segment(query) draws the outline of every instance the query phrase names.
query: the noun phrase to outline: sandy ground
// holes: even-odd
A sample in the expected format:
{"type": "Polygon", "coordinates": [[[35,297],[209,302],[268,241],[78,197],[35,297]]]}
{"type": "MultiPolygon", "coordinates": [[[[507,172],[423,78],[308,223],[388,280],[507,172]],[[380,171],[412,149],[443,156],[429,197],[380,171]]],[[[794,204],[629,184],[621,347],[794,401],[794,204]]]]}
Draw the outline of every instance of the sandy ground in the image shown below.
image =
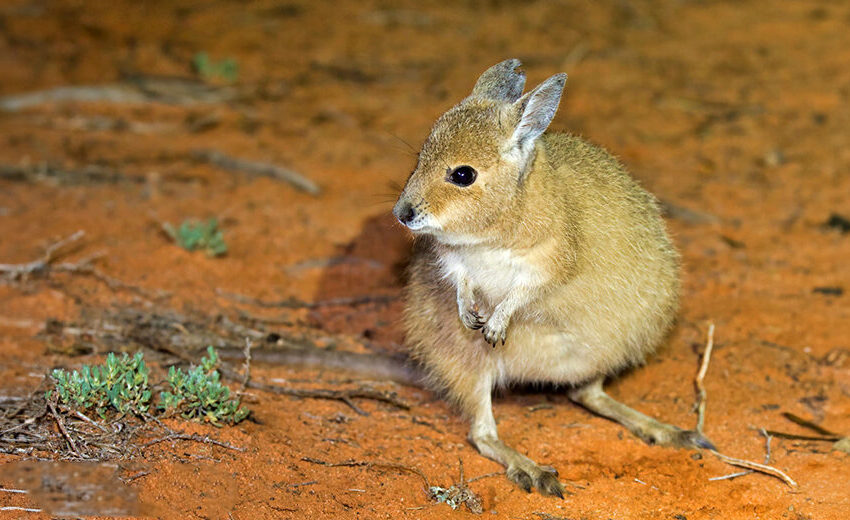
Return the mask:
{"type": "MultiPolygon", "coordinates": [[[[60,273],[0,284],[0,395],[25,395],[51,366],[75,367],[99,358],[61,356],[37,330],[46,319],[76,320],[82,312],[130,305],[229,314],[241,310],[289,320],[341,339],[353,350],[365,342],[389,350],[403,350],[398,299],[410,239],[388,212],[414,162],[416,151],[437,115],[467,94],[478,74],[496,61],[519,56],[532,85],[561,70],[571,75],[553,129],[579,133],[616,153],[639,181],[675,210],[667,221],[686,266],[679,324],[655,358],[611,384],[611,394],[628,404],[680,426],[693,427],[694,380],[709,321],[716,323],[716,347],[706,380],[708,399],[706,434],[727,454],[759,461],[765,457],[760,428],[811,435],[781,415],[790,411],[835,432],[850,433],[849,233],[824,225],[834,213],[850,218],[850,30],[850,6],[840,2],[605,1],[325,2],[107,2],[5,0],[0,7],[0,95],[9,96],[51,88],[170,78],[165,97],[146,100],[50,102],[0,113],[0,262],[15,263],[37,259],[48,243],[82,229],[87,235],[68,262],[102,251],[97,268],[117,280],[171,296],[156,300],[82,276],[60,273]],[[188,217],[220,219],[230,251],[222,259],[183,251],[164,237],[157,222],[179,222],[188,217]],[[288,167],[317,182],[323,191],[314,197],[277,180],[229,172],[196,159],[199,148],[288,167]],[[390,296],[390,302],[291,311],[236,304],[220,291],[273,300],[293,297],[308,301],[368,295],[390,296]],[[191,60],[199,52],[238,63],[237,81],[210,78],[219,99],[199,103],[191,60]]],[[[360,384],[394,391],[414,405],[406,411],[369,401],[358,402],[370,415],[360,416],[342,403],[256,393],[250,403],[257,421],[223,429],[188,426],[247,449],[244,453],[208,446],[165,444],[150,460],[136,459],[126,473],[150,472],[129,484],[150,516],[165,518],[445,518],[470,514],[429,502],[420,476],[386,467],[327,467],[304,460],[393,462],[420,469],[434,486],[456,483],[461,459],[467,479],[501,470],[466,443],[466,424],[437,395],[383,381],[351,381],[347,374],[257,364],[252,376],[298,387],[338,388],[360,384]]],[[[471,482],[489,517],[525,519],[840,519],[848,516],[847,456],[824,443],[774,438],[770,461],[800,483],[797,490],[760,473],[715,482],[708,479],[736,471],[708,454],[643,445],[618,426],[573,405],[557,390],[516,389],[495,399],[501,437],[534,459],[557,468],[570,493],[563,501],[525,493],[499,475],[471,482]]],[[[0,493],[0,506],[37,507],[25,496],[0,493]]],[[[39,518],[38,514],[8,511],[1,518],[39,518]]],[[[3,455],[0,467],[20,458],[3,455]]]]}

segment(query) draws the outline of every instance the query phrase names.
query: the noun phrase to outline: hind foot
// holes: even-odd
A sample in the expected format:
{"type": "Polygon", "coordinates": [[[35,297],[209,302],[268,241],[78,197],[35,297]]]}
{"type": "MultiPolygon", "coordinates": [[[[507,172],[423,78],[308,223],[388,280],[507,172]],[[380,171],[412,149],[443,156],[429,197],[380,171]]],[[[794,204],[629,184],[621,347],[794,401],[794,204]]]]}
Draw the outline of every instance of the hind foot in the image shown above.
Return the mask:
{"type": "Polygon", "coordinates": [[[653,445],[667,446],[690,449],[705,449],[714,450],[715,446],[710,440],[701,433],[695,430],[684,430],[675,426],[654,420],[650,420],[631,430],[637,436],[648,444],[653,445]]]}
{"type": "Polygon", "coordinates": [[[634,434],[649,444],[696,449],[715,449],[713,443],[701,433],[694,430],[684,430],[675,426],[658,421],[631,408],[615,400],[602,390],[603,379],[599,378],[583,386],[572,389],[568,394],[570,399],[582,405],[591,411],[600,415],[611,419],[621,424],[634,434]]]}
{"type": "Polygon", "coordinates": [[[530,461],[532,466],[526,465],[518,465],[512,466],[507,469],[507,478],[518,485],[522,489],[527,492],[531,491],[532,487],[537,488],[540,493],[544,495],[555,496],[564,499],[564,486],[558,479],[557,471],[551,468],[545,469],[530,461]]]}

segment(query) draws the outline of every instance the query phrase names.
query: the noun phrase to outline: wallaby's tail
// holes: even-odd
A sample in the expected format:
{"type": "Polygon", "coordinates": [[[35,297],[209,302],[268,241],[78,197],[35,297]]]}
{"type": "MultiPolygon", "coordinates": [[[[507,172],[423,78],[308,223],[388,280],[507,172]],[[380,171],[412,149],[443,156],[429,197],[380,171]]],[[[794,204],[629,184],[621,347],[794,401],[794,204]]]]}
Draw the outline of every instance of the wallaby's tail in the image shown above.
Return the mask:
{"type": "MultiPolygon", "coordinates": [[[[316,348],[287,348],[275,349],[252,349],[251,354],[252,360],[262,363],[316,367],[352,372],[370,379],[389,380],[405,385],[419,387],[424,387],[424,376],[405,354],[387,354],[379,353],[363,354],[341,351],[334,351],[316,348]]],[[[240,349],[221,348],[218,352],[222,358],[232,361],[237,361],[245,357],[240,349]]]]}

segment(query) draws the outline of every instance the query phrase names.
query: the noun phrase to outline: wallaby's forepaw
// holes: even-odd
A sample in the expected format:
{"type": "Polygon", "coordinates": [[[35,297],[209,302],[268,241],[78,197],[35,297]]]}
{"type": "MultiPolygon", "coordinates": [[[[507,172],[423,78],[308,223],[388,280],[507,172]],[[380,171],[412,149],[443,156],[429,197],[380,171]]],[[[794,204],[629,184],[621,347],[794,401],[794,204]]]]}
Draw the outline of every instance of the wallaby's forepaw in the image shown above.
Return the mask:
{"type": "Polygon", "coordinates": [[[506,337],[508,325],[508,320],[501,318],[497,311],[486,322],[482,329],[486,341],[494,347],[495,347],[500,340],[503,345],[506,341],[506,337]]]}
{"type": "Polygon", "coordinates": [[[486,318],[479,313],[476,306],[469,306],[459,311],[460,318],[464,326],[470,329],[475,330],[481,329],[486,323],[486,318]]]}
{"type": "Polygon", "coordinates": [[[564,495],[564,486],[558,479],[558,474],[554,469],[548,468],[545,469],[535,465],[534,467],[522,468],[516,466],[508,468],[507,473],[507,477],[521,488],[527,492],[531,491],[532,487],[536,487],[541,494],[546,495],[556,496],[563,499],[564,495]]]}

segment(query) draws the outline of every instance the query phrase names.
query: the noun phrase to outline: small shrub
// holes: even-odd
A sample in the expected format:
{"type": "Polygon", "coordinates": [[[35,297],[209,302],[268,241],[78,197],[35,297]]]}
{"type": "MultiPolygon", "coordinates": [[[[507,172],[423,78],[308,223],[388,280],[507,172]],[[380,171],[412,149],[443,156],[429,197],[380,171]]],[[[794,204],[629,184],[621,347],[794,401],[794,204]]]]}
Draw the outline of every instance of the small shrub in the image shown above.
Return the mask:
{"type": "MultiPolygon", "coordinates": [[[[146,413],[149,408],[151,392],[148,382],[149,371],[146,366],[141,351],[131,358],[125,353],[120,358],[111,352],[107,357],[105,364],[97,366],[83,366],[80,371],[67,372],[61,369],[54,370],[51,375],[54,382],[58,399],[61,403],[74,407],[85,409],[95,409],[99,416],[104,417],[110,408],[122,414],[131,413],[146,413]]],[[[52,389],[48,394],[49,399],[52,394],[52,389]]]]}
{"type": "MultiPolygon", "coordinates": [[[[61,369],[54,370],[51,375],[55,387],[47,392],[47,398],[51,399],[54,394],[60,403],[78,409],[95,409],[102,419],[106,419],[109,411],[116,411],[122,414],[132,413],[144,417],[150,417],[152,391],[149,382],[149,371],[144,362],[143,356],[141,351],[131,358],[126,353],[120,357],[110,353],[103,365],[84,366],[78,371],[68,372],[61,369]]],[[[229,388],[221,383],[218,369],[219,357],[210,345],[207,357],[202,357],[200,366],[193,366],[187,371],[173,367],[169,369],[167,380],[169,391],[160,392],[160,400],[155,409],[165,412],[176,412],[186,419],[207,422],[217,426],[223,424],[236,424],[248,416],[250,411],[241,407],[239,399],[231,397],[229,388]]]]}
{"type": "Polygon", "coordinates": [[[211,345],[208,349],[208,357],[202,358],[200,366],[193,366],[187,372],[170,367],[167,380],[171,390],[160,393],[160,407],[164,410],[177,409],[184,418],[218,425],[222,423],[235,424],[246,418],[250,411],[240,407],[240,400],[230,398],[230,388],[220,383],[220,374],[216,368],[220,359],[211,345]]]}
{"type": "Polygon", "coordinates": [[[232,83],[238,79],[238,65],[236,61],[230,58],[219,61],[213,61],[206,52],[199,52],[192,58],[192,67],[199,76],[206,81],[222,81],[232,83]]]}
{"type": "Polygon", "coordinates": [[[179,227],[175,229],[171,224],[167,223],[163,224],[163,228],[170,237],[181,247],[189,251],[202,250],[212,257],[224,255],[227,251],[227,246],[224,241],[223,232],[219,229],[217,219],[212,218],[205,222],[201,222],[190,219],[184,220],[179,227]]]}

